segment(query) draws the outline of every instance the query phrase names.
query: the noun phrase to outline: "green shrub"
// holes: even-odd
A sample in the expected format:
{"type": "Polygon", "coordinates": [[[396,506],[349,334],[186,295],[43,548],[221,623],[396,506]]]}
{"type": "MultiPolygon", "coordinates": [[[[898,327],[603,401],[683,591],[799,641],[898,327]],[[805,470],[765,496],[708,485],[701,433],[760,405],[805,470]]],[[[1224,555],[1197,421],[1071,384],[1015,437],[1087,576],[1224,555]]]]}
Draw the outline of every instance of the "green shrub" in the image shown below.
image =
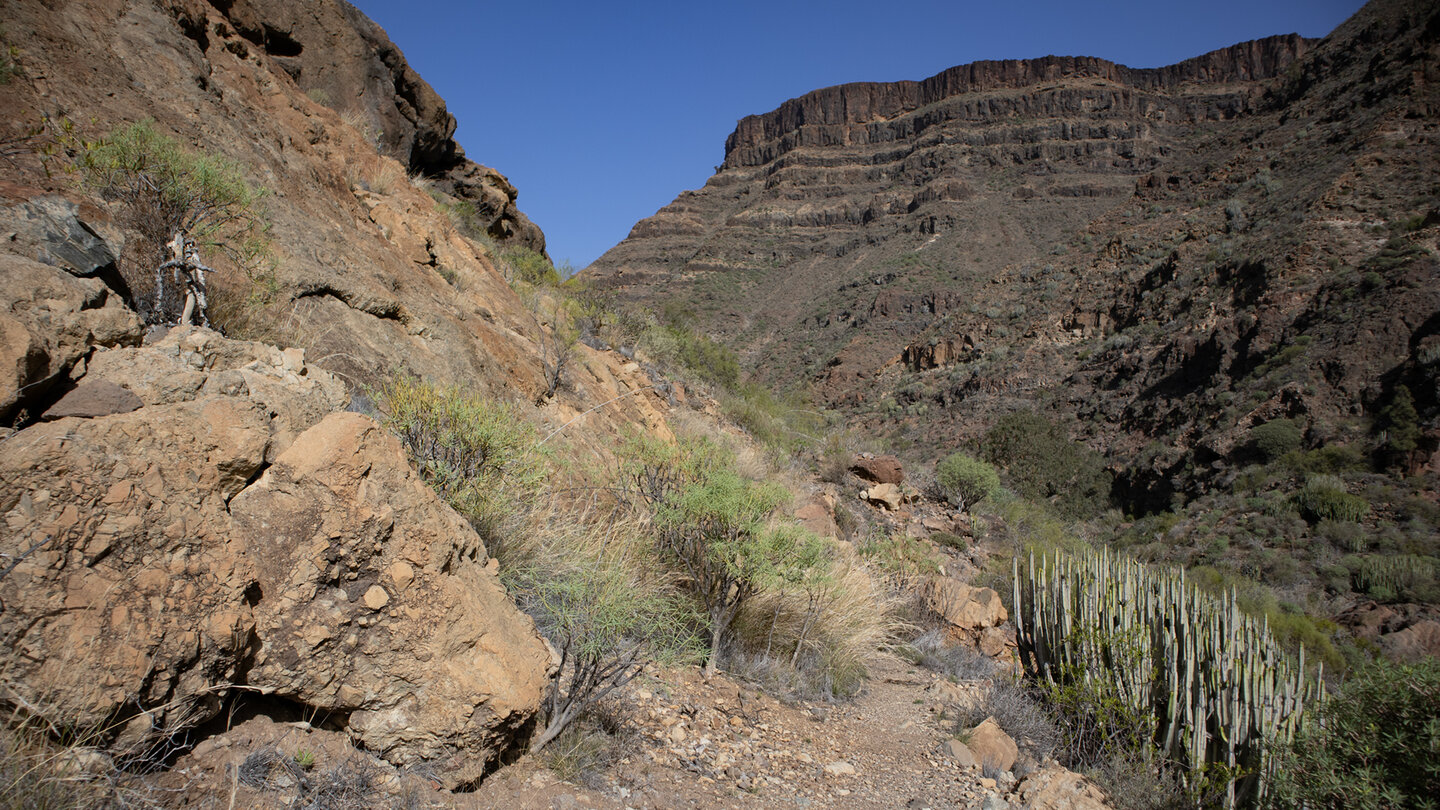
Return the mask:
{"type": "Polygon", "coordinates": [[[1294,495],[1294,500],[1304,516],[1314,524],[1325,520],[1358,522],[1369,512],[1369,504],[1362,498],[1348,493],[1342,480],[1334,475],[1311,475],[1304,486],[1294,495]]]}
{"type": "Polygon", "coordinates": [[[524,567],[510,576],[511,590],[520,606],[536,620],[537,627],[560,653],[559,677],[545,697],[545,726],[529,745],[532,752],[542,749],[602,699],[637,676],[647,662],[683,663],[698,658],[700,645],[692,630],[695,617],[688,601],[681,599],[645,548],[637,532],[610,520],[555,521],[554,516],[547,521],[538,564],[524,567]]]}
{"type": "Polygon", "coordinates": [[[1290,419],[1276,419],[1254,426],[1250,431],[1250,441],[1266,461],[1275,461],[1290,452],[1300,448],[1303,436],[1299,427],[1290,419]]]}
{"type": "Polygon", "coordinates": [[[818,537],[795,526],[771,521],[775,511],[790,501],[790,493],[777,483],[747,481],[735,472],[732,459],[716,444],[706,440],[686,440],[673,447],[656,440],[640,439],[632,443],[630,477],[639,496],[653,512],[653,530],[659,548],[683,576],[708,613],[711,637],[706,672],[713,675],[721,646],[737,616],[752,597],[768,587],[801,580],[823,557],[823,543],[818,537]]]}
{"type": "Polygon", "coordinates": [[[998,473],[991,465],[962,453],[957,452],[948,456],[937,463],[935,473],[937,483],[949,502],[962,511],[991,496],[999,490],[1000,484],[998,473]]]}
{"type": "Polygon", "coordinates": [[[249,185],[237,164],[223,157],[192,154],[175,140],[158,132],[149,119],[116,129],[98,142],[75,141],[79,168],[86,183],[106,199],[120,204],[121,223],[139,237],[126,242],[120,268],[134,298],[132,303],[148,324],[178,322],[185,300],[185,290],[178,279],[157,269],[170,258],[168,245],[177,234],[183,234],[199,248],[216,250],[255,281],[267,281],[270,258],[268,223],[260,204],[266,193],[249,185]]]}
{"type": "Polygon", "coordinates": [[[558,286],[562,280],[559,273],[549,259],[539,252],[523,247],[512,247],[503,251],[502,258],[512,271],[514,279],[536,286],[558,286]]]}
{"type": "Polygon", "coordinates": [[[458,388],[443,388],[404,375],[396,378],[374,394],[386,426],[399,436],[416,468],[436,492],[472,524],[485,542],[491,555],[501,559],[502,570],[522,561],[526,539],[516,533],[546,475],[546,465],[538,450],[536,433],[511,404],[491,400],[458,388]]]}
{"type": "Polygon", "coordinates": [[[1434,808],[1440,792],[1440,680],[1440,659],[1428,656],[1413,664],[1400,664],[1379,660],[1353,670],[1349,679],[1303,725],[1292,746],[1280,750],[1283,761],[1269,795],[1272,808],[1323,808],[1373,810],[1434,808]]]}
{"type": "Polygon", "coordinates": [[[1403,464],[1416,449],[1421,434],[1412,394],[1406,385],[1397,385],[1389,402],[1379,415],[1379,423],[1383,429],[1385,437],[1383,448],[1393,463],[1403,464]]]}
{"type": "Polygon", "coordinates": [[[982,444],[984,459],[1002,470],[1012,485],[1025,497],[1051,503],[1063,514],[1075,517],[1095,515],[1108,505],[1111,488],[1111,477],[1100,455],[1069,439],[1060,428],[1041,415],[1028,411],[1017,411],[1001,417],[984,436],[982,444]]]}

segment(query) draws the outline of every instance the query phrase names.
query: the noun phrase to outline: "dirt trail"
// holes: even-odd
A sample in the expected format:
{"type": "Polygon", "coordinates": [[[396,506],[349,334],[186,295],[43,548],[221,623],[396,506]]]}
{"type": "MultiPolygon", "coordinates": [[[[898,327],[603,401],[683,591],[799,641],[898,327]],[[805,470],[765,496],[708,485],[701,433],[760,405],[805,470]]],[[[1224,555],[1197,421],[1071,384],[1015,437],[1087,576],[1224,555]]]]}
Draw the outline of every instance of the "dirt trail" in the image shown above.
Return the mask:
{"type": "Polygon", "coordinates": [[[474,797],[478,806],[522,808],[745,808],[978,808],[995,784],[976,771],[961,765],[941,749],[954,727],[936,709],[967,689],[980,689],[980,684],[952,684],[925,670],[894,659],[874,660],[864,693],[849,703],[787,705],[723,674],[706,683],[694,669],[664,675],[665,679],[637,679],[616,703],[615,713],[633,735],[625,758],[607,770],[577,784],[561,780],[531,757],[495,774],[474,797]]]}

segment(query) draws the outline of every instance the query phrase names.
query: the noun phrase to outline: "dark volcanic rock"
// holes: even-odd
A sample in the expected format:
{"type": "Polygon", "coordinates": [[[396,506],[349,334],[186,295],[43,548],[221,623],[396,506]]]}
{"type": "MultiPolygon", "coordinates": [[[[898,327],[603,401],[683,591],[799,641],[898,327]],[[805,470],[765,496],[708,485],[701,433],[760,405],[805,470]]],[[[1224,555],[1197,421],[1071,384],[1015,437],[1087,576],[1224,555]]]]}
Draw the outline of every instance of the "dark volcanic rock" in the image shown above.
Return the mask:
{"type": "Polygon", "coordinates": [[[516,208],[517,191],[501,173],[468,160],[453,136],[458,124],[434,89],[411,68],[404,56],[377,24],[346,2],[293,3],[282,0],[237,0],[215,3],[238,33],[275,60],[310,97],[364,122],[381,150],[400,159],[410,172],[437,179],[444,190],[475,203],[489,233],[499,240],[510,240],[543,253],[545,249],[544,234],[516,208]]]}

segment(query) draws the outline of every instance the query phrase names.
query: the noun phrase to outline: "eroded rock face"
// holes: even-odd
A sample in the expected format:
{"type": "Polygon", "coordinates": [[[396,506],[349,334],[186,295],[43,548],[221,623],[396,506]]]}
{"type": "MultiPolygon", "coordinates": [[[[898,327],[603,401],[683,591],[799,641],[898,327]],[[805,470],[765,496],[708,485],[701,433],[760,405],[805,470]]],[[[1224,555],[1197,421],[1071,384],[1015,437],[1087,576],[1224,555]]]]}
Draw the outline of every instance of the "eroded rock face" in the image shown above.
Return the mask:
{"type": "Polygon", "coordinates": [[[552,662],[531,622],[507,598],[475,532],[420,481],[397,441],[366,416],[335,412],[347,399],[339,381],[304,362],[303,352],[225,339],[207,329],[176,329],[153,345],[95,351],[79,384],[126,394],[131,411],[65,416],[26,428],[0,441],[0,552],[18,563],[0,583],[0,674],[24,704],[60,723],[94,731],[115,750],[134,752],[216,715],[234,683],[325,711],[364,746],[397,764],[428,763],[453,786],[476,780],[534,715],[552,662]]]}
{"type": "Polygon", "coordinates": [[[142,334],[139,319],[97,278],[80,278],[55,267],[12,254],[0,253],[0,301],[7,305],[0,308],[0,422],[9,422],[26,403],[39,401],[86,356],[93,346],[118,346],[138,343],[142,334]]]}
{"type": "Polygon", "coordinates": [[[348,718],[348,729],[357,742],[397,764],[428,763],[451,787],[479,780],[487,764],[508,747],[537,709],[549,675],[550,654],[531,622],[509,600],[478,536],[460,516],[441,502],[411,468],[398,441],[366,416],[337,412],[302,434],[260,479],[231,501],[232,531],[247,540],[246,554],[263,597],[253,610],[260,642],[248,682],[348,718]]]}

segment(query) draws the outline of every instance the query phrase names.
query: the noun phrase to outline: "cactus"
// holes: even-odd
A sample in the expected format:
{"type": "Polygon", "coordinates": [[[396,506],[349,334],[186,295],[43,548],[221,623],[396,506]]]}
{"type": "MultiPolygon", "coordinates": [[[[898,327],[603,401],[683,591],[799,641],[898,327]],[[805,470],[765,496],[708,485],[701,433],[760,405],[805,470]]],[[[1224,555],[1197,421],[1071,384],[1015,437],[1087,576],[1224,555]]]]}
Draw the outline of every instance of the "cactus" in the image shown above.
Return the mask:
{"type": "Polygon", "coordinates": [[[1267,620],[1242,614],[1232,593],[1216,598],[1187,583],[1183,570],[1150,568],[1131,559],[1104,551],[1077,556],[1056,552],[1053,558],[1029,559],[1023,573],[1019,556],[1014,563],[1013,594],[1020,656],[1028,677],[1054,684],[1070,677],[1110,678],[1119,696],[1154,719],[1154,743],[1166,760],[1185,769],[1193,780],[1208,772],[1228,775],[1225,807],[1257,806],[1263,798],[1270,765],[1263,759],[1264,748],[1293,738],[1303,707],[1319,695],[1319,678],[1306,677],[1303,646],[1297,663],[1284,653],[1270,635],[1267,620]]]}
{"type": "Polygon", "coordinates": [[[1356,591],[1373,595],[1386,594],[1390,598],[1402,598],[1418,585],[1435,581],[1437,571],[1434,558],[1412,555],[1366,555],[1358,558],[1351,557],[1345,559],[1355,561],[1351,567],[1353,587],[1356,591]]]}

